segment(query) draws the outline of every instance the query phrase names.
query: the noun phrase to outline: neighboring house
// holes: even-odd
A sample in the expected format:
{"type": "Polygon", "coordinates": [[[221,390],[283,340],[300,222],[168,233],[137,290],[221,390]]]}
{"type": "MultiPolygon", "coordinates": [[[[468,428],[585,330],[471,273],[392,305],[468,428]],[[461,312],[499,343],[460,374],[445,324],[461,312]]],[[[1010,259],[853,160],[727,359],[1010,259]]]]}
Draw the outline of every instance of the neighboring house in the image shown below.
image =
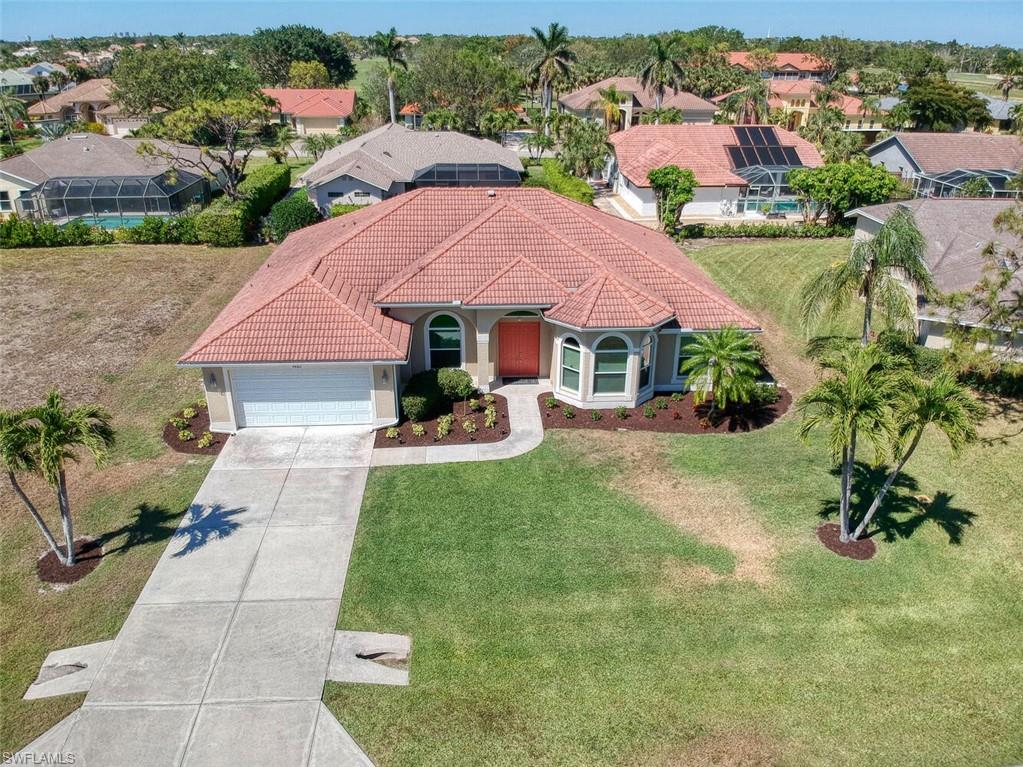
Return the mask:
{"type": "Polygon", "coordinates": [[[26,58],[38,55],[40,49],[36,46],[25,46],[13,51],[12,55],[17,58],[26,58]]]}
{"type": "Polygon", "coordinates": [[[40,99],[39,95],[33,88],[33,76],[16,69],[0,70],[0,91],[16,97],[23,101],[30,102],[40,99]]]}
{"type": "MultiPolygon", "coordinates": [[[[1021,105],[1020,101],[1005,100],[1000,97],[991,96],[977,91],[975,95],[986,103],[991,122],[979,132],[1001,134],[1013,134],[1013,110],[1021,105]]],[[[879,103],[882,111],[887,112],[902,102],[900,98],[893,96],[889,96],[881,99],[879,103]]],[[[964,132],[972,132],[976,130],[973,126],[963,126],[964,132]]]]}
{"type": "MultiPolygon", "coordinates": [[[[137,152],[139,141],[86,133],[63,136],[25,153],[0,161],[0,215],[16,214],[61,223],[81,219],[111,228],[138,223],[144,215],[174,215],[195,204],[204,205],[209,202],[212,191],[219,187],[219,179],[208,180],[193,170],[178,167],[171,173],[172,164],[163,158],[142,156],[137,152]]],[[[175,145],[175,152],[198,155],[199,147],[175,145]]],[[[152,142],[169,146],[164,142],[152,142]]]]}
{"type": "MultiPolygon", "coordinates": [[[[856,220],[855,238],[871,238],[896,209],[909,209],[926,241],[925,261],[937,288],[943,295],[970,291],[981,280],[989,263],[985,253],[993,242],[996,254],[1009,250],[1023,254],[1023,240],[995,228],[993,221],[998,214],[1015,204],[1011,201],[992,199],[918,199],[903,202],[869,206],[850,211],[846,216],[856,220]]],[[[941,349],[950,346],[950,326],[954,323],[975,327],[980,318],[969,314],[953,317],[948,309],[928,302],[911,290],[911,296],[917,307],[916,315],[918,342],[926,347],[941,349]]],[[[1002,295],[1007,301],[1023,291],[1023,275],[1017,275],[1016,281],[1006,287],[1002,295]]],[[[1013,356],[1023,355],[1023,337],[1017,337],[1012,344],[1013,356]]],[[[1008,338],[1003,334],[995,347],[1005,350],[1009,348],[1008,338]]]]}
{"type": "Polygon", "coordinates": [[[281,125],[289,125],[300,135],[323,133],[335,133],[347,124],[352,117],[355,106],[356,94],[354,90],[342,89],[263,88],[262,93],[275,101],[277,105],[273,116],[281,125]]]}
{"type": "Polygon", "coordinates": [[[413,130],[418,129],[422,126],[423,118],[423,112],[419,103],[415,102],[411,102],[402,106],[399,112],[399,116],[402,117],[405,127],[413,130]]]}
{"type": "MultiPolygon", "coordinates": [[[[604,112],[599,103],[601,90],[614,86],[624,97],[620,105],[622,114],[618,126],[609,126],[613,130],[627,129],[640,124],[642,116],[655,108],[656,99],[653,91],[643,88],[639,78],[633,77],[611,77],[558,98],[559,109],[585,119],[592,119],[604,123],[604,112]]],[[[674,108],[682,111],[684,123],[712,123],[714,115],[718,109],[716,105],[689,92],[667,89],[661,105],[662,109],[674,108]]]]}
{"type": "Polygon", "coordinates": [[[65,76],[69,75],[67,69],[61,65],[48,62],[38,62],[27,67],[21,68],[21,71],[33,77],[38,76],[49,77],[55,73],[59,73],[65,76]]]}
{"type": "MultiPolygon", "coordinates": [[[[826,64],[813,54],[798,52],[780,52],[775,54],[775,64],[772,70],[759,72],[765,78],[793,80],[800,79],[825,80],[829,71],[826,64]]],[[[753,73],[753,68],[749,60],[750,52],[742,51],[728,53],[728,63],[753,73]]]]}
{"type": "Polygon", "coordinates": [[[52,96],[29,107],[28,112],[31,120],[38,124],[83,122],[101,124],[109,136],[127,136],[147,122],[149,116],[130,115],[125,113],[112,97],[113,84],[111,80],[106,78],[97,78],[86,82],[52,96]]]}
{"type": "Polygon", "coordinates": [[[699,183],[693,200],[682,209],[683,218],[728,218],[734,216],[760,216],[766,206],[771,213],[796,213],[799,207],[795,195],[787,186],[788,172],[794,168],[823,165],[820,154],[813,145],[792,132],[772,126],[684,125],[653,126],[645,125],[610,136],[613,154],[604,174],[615,191],[639,216],[656,216],[656,199],[648,178],[650,170],[670,165],[691,169],[699,183]]]}
{"type": "Polygon", "coordinates": [[[431,368],[463,368],[484,392],[506,378],[548,379],[556,396],[581,408],[631,406],[649,399],[658,390],[678,390],[687,383],[679,368],[692,335],[730,325],[756,331],[759,324],[733,302],[665,236],[540,188],[418,189],[369,208],[292,232],[181,358],[178,365],[201,368],[213,431],[231,432],[244,427],[351,423],[384,426],[396,423],[402,386],[414,373],[431,368]]]}
{"type": "Polygon", "coordinates": [[[450,131],[415,131],[400,125],[388,124],[342,144],[328,151],[302,175],[302,179],[312,201],[325,213],[334,204],[371,204],[412,189],[427,186],[507,186],[520,184],[523,168],[517,154],[493,142],[450,131]]]}
{"type": "Polygon", "coordinates": [[[1019,197],[1019,190],[1008,188],[1008,183],[1019,175],[1023,162],[1023,144],[1019,136],[991,135],[973,132],[959,133],[901,132],[891,135],[867,148],[866,153],[874,165],[882,165],[890,172],[911,183],[915,195],[922,197],[955,197],[961,194],[962,185],[971,178],[982,177],[989,182],[994,197],[1019,197]]]}

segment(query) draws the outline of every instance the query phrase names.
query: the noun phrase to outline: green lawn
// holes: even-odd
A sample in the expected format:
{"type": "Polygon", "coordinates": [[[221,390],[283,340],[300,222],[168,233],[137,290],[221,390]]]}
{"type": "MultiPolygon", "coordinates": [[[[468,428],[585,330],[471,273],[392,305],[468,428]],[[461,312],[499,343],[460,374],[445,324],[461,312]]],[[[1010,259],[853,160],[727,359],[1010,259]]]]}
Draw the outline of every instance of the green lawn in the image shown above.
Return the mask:
{"type": "MultiPolygon", "coordinates": [[[[883,518],[877,558],[865,564],[836,557],[819,546],[812,532],[839,490],[819,440],[801,444],[793,416],[763,431],[744,435],[671,436],[649,442],[636,434],[611,434],[596,447],[585,432],[549,433],[540,449],[508,462],[375,469],[371,472],[341,612],[341,628],[407,633],[413,640],[410,688],[328,684],[325,701],[378,765],[774,765],[1008,765],[1023,760],[1020,644],[1023,640],[1023,525],[1014,510],[1020,494],[1018,467],[1023,456],[1018,424],[994,417],[984,425],[984,440],[953,465],[938,440],[926,438],[883,518]],[[635,471],[661,471],[659,461],[685,491],[672,491],[679,507],[720,517],[725,528],[738,513],[775,551],[767,581],[760,586],[733,576],[738,554],[727,546],[714,546],[633,499],[635,471]]],[[[800,346],[790,292],[812,271],[843,253],[849,242],[774,241],[706,246],[693,254],[737,298],[763,315],[793,357],[800,346]]]]}
{"type": "MultiPolygon", "coordinates": [[[[998,79],[994,79],[985,74],[980,73],[950,72],[948,75],[949,79],[988,96],[1001,97],[1002,93],[998,86],[998,79]]],[[[1022,94],[1018,89],[1010,93],[1010,101],[1020,101],[1022,94]]]]}
{"type": "Polygon", "coordinates": [[[356,67],[356,74],[352,81],[348,83],[347,87],[353,89],[358,93],[362,92],[367,83],[369,75],[375,67],[385,64],[383,57],[369,57],[364,59],[358,59],[355,61],[356,67]]]}

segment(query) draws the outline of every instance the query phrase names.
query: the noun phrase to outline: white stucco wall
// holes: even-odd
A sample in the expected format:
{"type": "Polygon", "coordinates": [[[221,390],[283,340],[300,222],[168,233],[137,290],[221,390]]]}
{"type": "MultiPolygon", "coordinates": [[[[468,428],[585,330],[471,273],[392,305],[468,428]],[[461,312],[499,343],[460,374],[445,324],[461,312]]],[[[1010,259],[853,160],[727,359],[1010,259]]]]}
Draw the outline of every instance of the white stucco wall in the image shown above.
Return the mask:
{"type": "MultiPolygon", "coordinates": [[[[384,198],[384,191],[364,181],[345,175],[316,186],[308,187],[309,197],[323,212],[334,204],[371,204],[379,202],[384,198]]],[[[403,191],[403,189],[389,190],[393,193],[403,191]]]]}
{"type": "Polygon", "coordinates": [[[639,187],[634,184],[622,174],[618,173],[615,178],[614,190],[637,214],[647,217],[655,217],[657,213],[656,200],[653,190],[648,187],[639,187]]]}
{"type": "Polygon", "coordinates": [[[737,187],[704,186],[696,188],[693,200],[684,206],[682,212],[682,217],[717,217],[722,215],[721,203],[726,200],[737,204],[741,189],[737,187]]]}
{"type": "Polygon", "coordinates": [[[911,178],[914,173],[912,162],[902,147],[898,142],[893,141],[887,146],[869,153],[870,160],[873,165],[883,165],[889,172],[900,175],[905,179],[911,178]]]}

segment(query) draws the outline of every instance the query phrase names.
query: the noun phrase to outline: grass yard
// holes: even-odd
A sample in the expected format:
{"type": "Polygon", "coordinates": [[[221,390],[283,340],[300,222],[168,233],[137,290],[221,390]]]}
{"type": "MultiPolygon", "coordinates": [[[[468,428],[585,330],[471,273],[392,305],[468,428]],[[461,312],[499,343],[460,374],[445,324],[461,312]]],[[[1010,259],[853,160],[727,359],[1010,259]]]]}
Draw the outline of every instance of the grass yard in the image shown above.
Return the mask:
{"type": "Polygon", "coordinates": [[[369,76],[376,67],[383,65],[385,61],[383,57],[367,57],[367,58],[355,60],[356,70],[356,76],[345,87],[353,89],[358,93],[361,93],[367,85],[369,76]]]}
{"type": "MultiPolygon", "coordinates": [[[[866,563],[836,557],[818,544],[812,532],[839,492],[820,439],[801,444],[794,416],[759,432],[740,435],[657,436],[617,433],[554,432],[537,451],[507,462],[374,469],[370,476],[341,611],[341,628],[411,634],[413,645],[410,688],[328,684],[326,703],[379,765],[934,765],[1014,764],[1023,760],[1020,644],[1023,640],[1023,526],[1017,513],[1023,445],[1017,408],[1012,422],[999,415],[984,424],[984,439],[954,465],[932,434],[923,442],[881,523],[878,556],[866,563]]],[[[797,367],[801,344],[791,295],[810,273],[845,253],[846,240],[704,244],[692,254],[736,298],[765,318],[774,335],[773,355],[797,367]]]]}
{"type": "MultiPolygon", "coordinates": [[[[0,752],[20,748],[79,705],[83,695],[28,702],[20,700],[48,651],[114,637],[211,463],[210,458],[180,455],[166,448],[159,434],[165,417],[202,393],[196,371],[178,371],[173,363],[268,255],[269,248],[214,249],[183,246],[111,246],[98,248],[9,250],[0,253],[0,321],[3,325],[2,406],[8,409],[34,403],[54,384],[73,402],[94,401],[103,403],[113,412],[119,440],[109,464],[100,471],[86,464],[72,468],[69,484],[77,534],[104,538],[107,555],[94,573],[63,591],[44,588],[35,575],[35,560],[46,547],[35,525],[4,482],[0,491],[0,605],[0,708],[0,752]]],[[[53,524],[57,522],[52,493],[37,480],[25,483],[53,524]]]]}
{"type": "MultiPolygon", "coordinates": [[[[1002,93],[998,86],[999,78],[982,73],[948,72],[949,79],[973,90],[989,96],[1001,98],[1002,93]]],[[[1019,102],[1021,94],[1017,89],[1010,93],[1010,101],[1019,102]]]]}
{"type": "MultiPolygon", "coordinates": [[[[296,158],[293,153],[289,154],[287,162],[292,171],[291,176],[291,185],[296,188],[299,184],[299,178],[314,162],[313,157],[302,155],[296,158]]],[[[264,165],[273,163],[275,161],[268,157],[260,157],[251,157],[248,164],[249,169],[264,165]]],[[[302,151],[302,139],[300,136],[295,142],[295,149],[300,152],[302,151]]]]}

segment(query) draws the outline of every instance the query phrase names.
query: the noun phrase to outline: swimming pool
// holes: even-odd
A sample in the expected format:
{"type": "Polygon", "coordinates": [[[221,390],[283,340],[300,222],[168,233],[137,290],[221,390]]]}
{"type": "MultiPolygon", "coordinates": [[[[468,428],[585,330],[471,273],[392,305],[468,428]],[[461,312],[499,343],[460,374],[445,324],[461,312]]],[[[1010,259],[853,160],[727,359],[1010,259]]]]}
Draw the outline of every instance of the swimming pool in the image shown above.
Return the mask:
{"type": "Polygon", "coordinates": [[[111,216],[87,216],[75,219],[91,226],[97,226],[104,229],[109,230],[124,228],[131,228],[140,225],[147,217],[143,215],[134,215],[122,216],[115,215],[111,216]]]}

